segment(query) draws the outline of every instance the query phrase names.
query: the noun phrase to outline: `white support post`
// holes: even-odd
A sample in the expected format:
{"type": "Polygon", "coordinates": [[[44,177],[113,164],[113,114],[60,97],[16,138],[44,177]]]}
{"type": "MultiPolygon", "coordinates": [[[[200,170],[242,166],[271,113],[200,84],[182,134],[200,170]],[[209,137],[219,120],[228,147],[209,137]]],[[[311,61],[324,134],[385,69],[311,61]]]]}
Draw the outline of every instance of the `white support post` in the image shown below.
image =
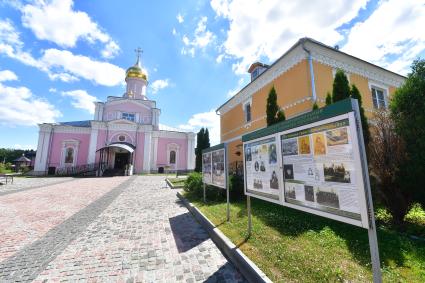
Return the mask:
{"type": "Polygon", "coordinates": [[[203,183],[203,198],[205,204],[206,202],[206,185],[207,184],[203,183]]]}
{"type": "Polygon", "coordinates": [[[352,103],[354,111],[356,121],[356,125],[358,133],[358,141],[360,152],[360,156],[362,164],[363,170],[362,169],[363,175],[364,183],[367,207],[369,219],[368,235],[369,241],[373,275],[373,283],[382,283],[382,277],[380,265],[380,259],[378,245],[377,235],[374,212],[371,190],[370,183],[366,153],[364,143],[362,127],[360,116],[359,106],[357,100],[352,99],[352,103]]]}

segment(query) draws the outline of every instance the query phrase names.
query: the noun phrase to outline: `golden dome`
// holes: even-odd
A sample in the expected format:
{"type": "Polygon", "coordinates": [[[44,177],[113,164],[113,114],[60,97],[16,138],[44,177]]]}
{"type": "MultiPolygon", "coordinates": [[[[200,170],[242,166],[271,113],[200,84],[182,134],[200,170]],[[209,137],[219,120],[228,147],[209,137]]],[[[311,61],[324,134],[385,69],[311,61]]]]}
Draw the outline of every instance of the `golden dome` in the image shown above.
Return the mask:
{"type": "Polygon", "coordinates": [[[140,78],[146,80],[147,80],[147,74],[142,70],[138,64],[135,65],[127,69],[126,74],[126,78],[140,78]]]}

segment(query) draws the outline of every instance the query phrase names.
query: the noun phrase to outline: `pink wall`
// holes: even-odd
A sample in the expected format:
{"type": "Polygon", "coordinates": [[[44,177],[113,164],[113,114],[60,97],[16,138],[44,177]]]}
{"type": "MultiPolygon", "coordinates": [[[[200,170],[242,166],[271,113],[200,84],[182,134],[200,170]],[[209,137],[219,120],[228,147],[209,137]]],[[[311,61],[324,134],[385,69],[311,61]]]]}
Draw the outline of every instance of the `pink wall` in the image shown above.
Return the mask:
{"type": "Polygon", "coordinates": [[[157,166],[168,164],[167,147],[168,144],[174,143],[179,145],[178,161],[178,169],[187,169],[187,139],[165,138],[159,138],[158,140],[157,157],[157,166]]]}
{"type": "Polygon", "coordinates": [[[145,135],[142,131],[142,133],[138,133],[136,149],[135,150],[135,158],[134,171],[135,173],[139,173],[142,172],[143,168],[144,150],[145,139],[145,135]]]}
{"type": "Polygon", "coordinates": [[[116,114],[118,111],[134,113],[139,113],[140,119],[143,119],[143,117],[149,117],[149,119],[145,121],[141,120],[145,123],[151,123],[152,115],[152,114],[151,110],[143,106],[128,102],[126,103],[117,104],[111,105],[107,105],[105,106],[104,115],[104,119],[107,120],[112,120],[108,118],[110,113],[113,114],[112,119],[116,119],[117,119],[116,114]]]}
{"type": "Polygon", "coordinates": [[[97,143],[96,150],[96,162],[99,162],[100,155],[98,151],[99,149],[105,146],[106,136],[106,130],[98,130],[97,143]]]}
{"type": "Polygon", "coordinates": [[[88,152],[90,139],[90,134],[74,133],[53,133],[52,143],[50,147],[50,156],[48,162],[49,166],[59,167],[61,162],[62,152],[63,148],[61,143],[66,140],[75,140],[79,141],[78,156],[77,155],[76,165],[88,164],[87,163],[88,152]]]}

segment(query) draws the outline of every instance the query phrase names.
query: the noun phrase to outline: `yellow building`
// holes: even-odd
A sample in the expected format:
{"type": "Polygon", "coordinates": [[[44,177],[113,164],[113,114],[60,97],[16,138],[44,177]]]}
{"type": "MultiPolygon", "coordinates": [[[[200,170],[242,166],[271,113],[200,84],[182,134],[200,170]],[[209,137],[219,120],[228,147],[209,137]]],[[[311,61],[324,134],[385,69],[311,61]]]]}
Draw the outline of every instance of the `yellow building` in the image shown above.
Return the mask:
{"type": "Polygon", "coordinates": [[[221,136],[221,142],[229,143],[229,161],[234,167],[235,161],[242,161],[242,135],[266,127],[266,102],[269,92],[273,85],[276,89],[278,105],[284,110],[287,119],[311,111],[315,100],[321,108],[325,103],[325,99],[328,92],[332,92],[333,79],[337,69],[342,69],[346,74],[350,84],[355,84],[361,93],[366,115],[370,117],[375,109],[387,107],[391,96],[404,81],[405,77],[340,51],[336,48],[331,47],[309,38],[302,38],[270,66],[257,62],[251,65],[248,71],[251,75],[251,82],[216,110],[220,116],[221,136]]]}

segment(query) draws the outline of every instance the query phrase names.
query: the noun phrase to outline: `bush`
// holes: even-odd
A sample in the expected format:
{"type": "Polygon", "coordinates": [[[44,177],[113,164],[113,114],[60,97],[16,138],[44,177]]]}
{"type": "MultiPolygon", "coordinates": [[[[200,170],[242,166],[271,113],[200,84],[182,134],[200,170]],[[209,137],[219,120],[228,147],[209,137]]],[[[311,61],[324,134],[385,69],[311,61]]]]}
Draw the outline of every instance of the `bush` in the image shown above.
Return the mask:
{"type": "Polygon", "coordinates": [[[198,172],[194,172],[189,174],[187,179],[185,180],[183,189],[187,192],[190,193],[192,193],[198,195],[198,194],[202,196],[203,192],[203,185],[202,178],[202,174],[198,172]]]}
{"type": "Polygon", "coordinates": [[[230,175],[229,185],[230,193],[230,199],[232,200],[236,200],[243,199],[244,195],[244,180],[243,176],[238,175],[234,174],[236,175],[230,175]]]}

